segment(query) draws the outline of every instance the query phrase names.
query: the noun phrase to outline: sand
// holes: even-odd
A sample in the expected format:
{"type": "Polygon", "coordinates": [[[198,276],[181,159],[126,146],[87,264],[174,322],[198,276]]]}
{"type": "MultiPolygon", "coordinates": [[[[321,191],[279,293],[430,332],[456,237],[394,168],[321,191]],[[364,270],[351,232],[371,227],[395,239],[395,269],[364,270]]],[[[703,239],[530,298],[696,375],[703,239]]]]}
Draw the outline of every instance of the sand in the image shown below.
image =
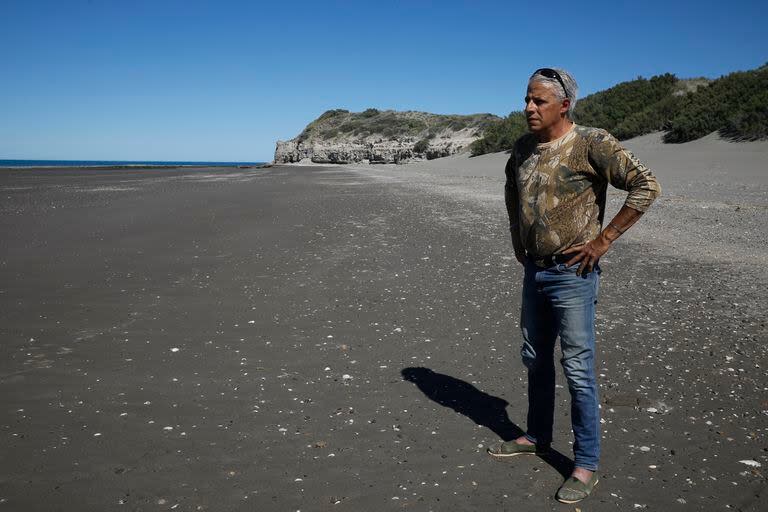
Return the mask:
{"type": "MultiPolygon", "coordinates": [[[[642,243],[644,253],[649,247],[669,257],[682,257],[730,266],[768,265],[768,255],[764,242],[768,237],[768,141],[733,143],[722,140],[715,134],[684,144],[663,144],[659,133],[638,137],[623,144],[652,169],[662,184],[663,194],[649,215],[623,238],[642,243]]],[[[347,166],[367,175],[406,180],[427,190],[439,191],[458,198],[473,199],[497,209],[503,209],[503,198],[499,191],[504,182],[503,169],[509,154],[500,153],[471,157],[465,152],[451,157],[403,165],[347,166]]],[[[610,218],[622,206],[626,193],[610,188],[606,217],[610,218]]],[[[760,278],[767,285],[768,279],[760,278]]]]}
{"type": "MultiPolygon", "coordinates": [[[[475,158],[457,157],[414,166],[349,168],[279,167],[249,170],[0,171],[2,253],[0,259],[0,387],[2,391],[0,505],[8,510],[565,510],[552,496],[569,468],[571,451],[567,390],[558,386],[554,456],[499,463],[485,456],[485,446],[518,435],[525,419],[525,371],[519,359],[518,317],[521,270],[511,255],[500,187],[504,154],[475,158]]],[[[765,279],[760,270],[766,227],[766,184],[758,166],[719,175],[714,163],[704,174],[675,167],[686,151],[715,163],[731,149],[717,149],[715,139],[667,150],[648,137],[628,144],[658,172],[665,196],[606,256],[598,315],[598,369],[604,424],[602,482],[582,510],[758,510],[766,495],[768,461],[766,379],[765,279]]],[[[743,145],[731,156],[760,165],[766,145],[743,145]]],[[[621,195],[612,195],[611,207],[618,211],[621,195]]]]}

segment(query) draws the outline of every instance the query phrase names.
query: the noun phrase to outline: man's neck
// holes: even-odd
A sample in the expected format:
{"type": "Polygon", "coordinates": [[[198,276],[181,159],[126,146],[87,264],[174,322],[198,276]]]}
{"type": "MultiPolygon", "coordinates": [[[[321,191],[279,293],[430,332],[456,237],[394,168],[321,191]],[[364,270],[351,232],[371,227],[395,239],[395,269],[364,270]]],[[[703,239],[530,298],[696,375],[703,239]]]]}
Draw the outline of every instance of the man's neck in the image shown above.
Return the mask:
{"type": "Polygon", "coordinates": [[[545,133],[537,134],[537,138],[540,143],[546,143],[551,142],[558,139],[564,135],[569,132],[573,125],[573,122],[567,118],[563,118],[560,122],[545,133]]]}

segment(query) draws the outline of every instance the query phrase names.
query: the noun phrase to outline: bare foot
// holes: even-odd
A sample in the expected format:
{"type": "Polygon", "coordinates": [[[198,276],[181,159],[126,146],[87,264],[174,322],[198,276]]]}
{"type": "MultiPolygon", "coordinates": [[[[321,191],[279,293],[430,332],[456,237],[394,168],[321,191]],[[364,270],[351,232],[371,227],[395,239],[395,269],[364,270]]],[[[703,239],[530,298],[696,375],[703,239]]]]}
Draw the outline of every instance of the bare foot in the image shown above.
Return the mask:
{"type": "Polygon", "coordinates": [[[535,444],[529,440],[524,436],[522,436],[514,440],[515,443],[521,445],[530,445],[528,446],[535,444]]]}

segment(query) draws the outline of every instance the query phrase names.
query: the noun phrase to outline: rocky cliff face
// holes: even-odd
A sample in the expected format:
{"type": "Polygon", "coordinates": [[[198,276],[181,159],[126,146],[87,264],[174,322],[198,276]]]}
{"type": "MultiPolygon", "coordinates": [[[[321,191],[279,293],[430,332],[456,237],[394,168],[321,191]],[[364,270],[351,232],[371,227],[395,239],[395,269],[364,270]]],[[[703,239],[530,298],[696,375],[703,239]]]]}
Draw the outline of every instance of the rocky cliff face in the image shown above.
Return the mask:
{"type": "Polygon", "coordinates": [[[465,150],[468,145],[479,138],[486,127],[499,119],[491,114],[460,115],[440,115],[418,112],[379,111],[373,108],[359,113],[352,113],[345,110],[328,110],[305,128],[299,136],[288,141],[277,141],[274,163],[310,162],[315,163],[399,163],[411,160],[430,159],[446,156],[465,150]]]}

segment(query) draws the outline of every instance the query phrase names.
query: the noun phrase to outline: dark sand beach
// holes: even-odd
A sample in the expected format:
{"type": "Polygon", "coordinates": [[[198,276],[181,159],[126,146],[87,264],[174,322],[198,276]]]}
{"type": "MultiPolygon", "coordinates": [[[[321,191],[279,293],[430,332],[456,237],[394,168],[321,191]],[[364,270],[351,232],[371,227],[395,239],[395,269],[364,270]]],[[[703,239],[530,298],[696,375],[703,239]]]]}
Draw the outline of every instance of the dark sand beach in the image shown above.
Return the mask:
{"type": "MultiPolygon", "coordinates": [[[[415,178],[387,169],[358,170],[329,167],[275,167],[264,169],[111,170],[24,170],[0,172],[0,351],[0,510],[81,511],[126,510],[294,511],[335,510],[575,510],[552,497],[571,466],[569,399],[559,370],[554,455],[499,463],[486,456],[486,446],[518,435],[525,424],[525,372],[518,355],[521,268],[512,257],[498,177],[425,174],[415,178]]],[[[732,184],[736,195],[703,209],[693,208],[683,185],[673,185],[631,236],[619,241],[604,260],[598,320],[598,360],[604,435],[600,486],[580,510],[762,510],[768,497],[768,400],[764,232],[765,194],[732,184]],[[718,251],[680,249],[692,224],[705,233],[720,223],[747,229],[715,240],[741,256],[718,258],[718,251]]]]}

